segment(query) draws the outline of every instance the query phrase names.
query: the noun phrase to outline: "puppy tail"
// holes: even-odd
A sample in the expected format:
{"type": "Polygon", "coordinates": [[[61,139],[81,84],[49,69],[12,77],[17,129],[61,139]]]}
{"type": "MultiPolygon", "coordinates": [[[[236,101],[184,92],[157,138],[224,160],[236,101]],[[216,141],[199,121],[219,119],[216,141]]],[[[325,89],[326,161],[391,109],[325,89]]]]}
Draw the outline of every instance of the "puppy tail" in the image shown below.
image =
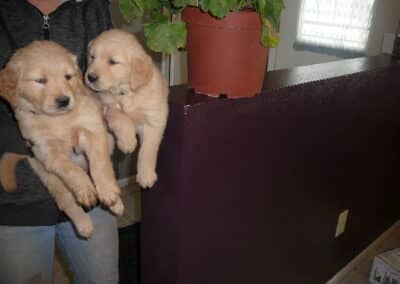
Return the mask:
{"type": "Polygon", "coordinates": [[[0,159],[0,183],[5,191],[8,192],[12,192],[16,191],[17,187],[15,170],[16,170],[17,163],[21,160],[27,157],[27,156],[19,154],[11,153],[6,152],[8,153],[4,153],[0,159]]]}

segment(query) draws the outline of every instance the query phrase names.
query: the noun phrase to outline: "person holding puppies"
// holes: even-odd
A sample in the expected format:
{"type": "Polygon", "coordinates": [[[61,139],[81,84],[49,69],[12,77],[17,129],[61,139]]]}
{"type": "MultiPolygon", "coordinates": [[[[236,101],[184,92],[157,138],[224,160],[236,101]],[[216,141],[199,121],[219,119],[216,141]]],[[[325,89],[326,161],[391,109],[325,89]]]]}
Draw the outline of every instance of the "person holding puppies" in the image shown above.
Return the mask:
{"type": "MultiPolygon", "coordinates": [[[[79,238],[73,226],[58,209],[54,201],[25,159],[14,164],[12,159],[7,159],[8,163],[0,163],[0,167],[16,168],[17,191],[8,194],[0,185],[0,253],[0,283],[52,283],[55,240],[57,240],[74,276],[74,283],[118,283],[118,235],[116,219],[111,213],[97,206],[88,212],[96,228],[91,238],[85,239],[79,238]]],[[[10,0],[0,2],[0,68],[3,68],[16,50],[27,45],[35,40],[52,40],[60,44],[76,55],[80,67],[84,68],[86,64],[86,50],[88,43],[100,33],[111,28],[111,23],[107,0],[10,0]]],[[[19,154],[30,155],[30,151],[22,137],[10,107],[4,101],[0,102],[0,159],[6,154],[17,157],[19,154]]]]}

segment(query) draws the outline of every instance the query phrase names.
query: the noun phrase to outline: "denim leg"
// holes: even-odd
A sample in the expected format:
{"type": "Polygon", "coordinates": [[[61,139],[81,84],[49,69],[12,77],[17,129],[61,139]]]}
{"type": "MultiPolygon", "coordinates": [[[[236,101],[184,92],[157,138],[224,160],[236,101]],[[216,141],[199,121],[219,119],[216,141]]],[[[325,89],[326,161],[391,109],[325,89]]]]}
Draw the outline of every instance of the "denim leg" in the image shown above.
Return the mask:
{"type": "Polygon", "coordinates": [[[25,284],[36,283],[51,284],[53,275],[54,248],[55,242],[55,226],[34,226],[30,227],[14,226],[0,226],[0,284],[25,284]]]}
{"type": "Polygon", "coordinates": [[[74,283],[79,284],[88,284],[92,283],[97,284],[117,284],[119,276],[118,269],[118,230],[116,218],[109,212],[97,207],[90,211],[89,214],[92,219],[94,226],[94,232],[91,238],[87,239],[78,238],[71,223],[67,222],[60,223],[56,225],[56,237],[61,250],[74,276],[74,283]]]}

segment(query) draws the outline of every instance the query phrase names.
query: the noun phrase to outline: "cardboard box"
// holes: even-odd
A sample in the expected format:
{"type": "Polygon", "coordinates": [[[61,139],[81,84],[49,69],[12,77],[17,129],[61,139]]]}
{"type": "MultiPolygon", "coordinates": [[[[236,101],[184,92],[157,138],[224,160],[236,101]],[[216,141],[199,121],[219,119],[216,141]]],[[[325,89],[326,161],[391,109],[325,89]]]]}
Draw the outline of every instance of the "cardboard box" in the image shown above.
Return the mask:
{"type": "Polygon", "coordinates": [[[400,248],[398,248],[393,250],[385,252],[381,254],[374,257],[374,259],[369,278],[369,282],[372,284],[400,284],[400,248]]]}

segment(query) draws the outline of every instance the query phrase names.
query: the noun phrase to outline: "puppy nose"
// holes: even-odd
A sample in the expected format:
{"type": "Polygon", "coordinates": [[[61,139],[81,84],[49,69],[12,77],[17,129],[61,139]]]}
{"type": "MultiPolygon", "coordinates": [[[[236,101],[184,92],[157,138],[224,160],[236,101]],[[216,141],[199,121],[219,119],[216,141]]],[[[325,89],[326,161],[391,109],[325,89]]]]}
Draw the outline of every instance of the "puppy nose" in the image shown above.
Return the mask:
{"type": "Polygon", "coordinates": [[[92,83],[96,81],[97,81],[98,77],[96,73],[90,72],[92,73],[88,73],[88,77],[87,75],[89,81],[92,83]]]}
{"type": "Polygon", "coordinates": [[[68,106],[70,102],[70,98],[67,96],[59,96],[61,97],[57,97],[56,100],[55,99],[58,108],[64,108],[68,106]]]}

